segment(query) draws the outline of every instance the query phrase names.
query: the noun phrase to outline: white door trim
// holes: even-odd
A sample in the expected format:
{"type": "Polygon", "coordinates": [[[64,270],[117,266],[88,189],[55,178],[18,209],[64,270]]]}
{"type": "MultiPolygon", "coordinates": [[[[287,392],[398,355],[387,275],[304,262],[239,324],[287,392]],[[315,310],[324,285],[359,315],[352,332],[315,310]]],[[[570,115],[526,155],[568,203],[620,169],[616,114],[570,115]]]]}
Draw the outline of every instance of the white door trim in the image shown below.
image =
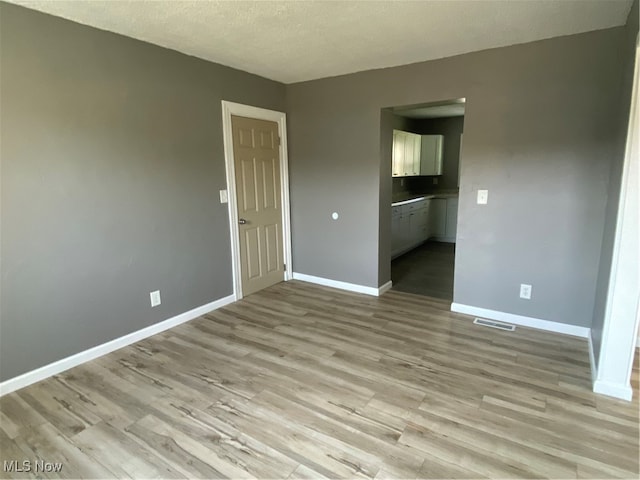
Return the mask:
{"type": "Polygon", "coordinates": [[[640,273],[638,269],[638,240],[639,236],[638,208],[640,157],[640,136],[638,132],[640,124],[640,34],[636,41],[634,72],[623,169],[622,174],[610,275],[605,309],[599,361],[597,367],[597,375],[593,387],[595,392],[601,393],[631,401],[633,393],[630,380],[635,352],[635,345],[640,319],[640,273]]]}
{"type": "Polygon", "coordinates": [[[290,215],[289,183],[287,147],[286,113],[284,113],[222,100],[222,111],[224,146],[228,199],[232,260],[234,294],[238,300],[243,298],[240,265],[240,252],[235,175],[231,115],[234,115],[276,122],[278,126],[278,131],[280,138],[280,161],[283,235],[283,253],[286,266],[285,273],[285,281],[292,279],[291,240],[290,215]]]}

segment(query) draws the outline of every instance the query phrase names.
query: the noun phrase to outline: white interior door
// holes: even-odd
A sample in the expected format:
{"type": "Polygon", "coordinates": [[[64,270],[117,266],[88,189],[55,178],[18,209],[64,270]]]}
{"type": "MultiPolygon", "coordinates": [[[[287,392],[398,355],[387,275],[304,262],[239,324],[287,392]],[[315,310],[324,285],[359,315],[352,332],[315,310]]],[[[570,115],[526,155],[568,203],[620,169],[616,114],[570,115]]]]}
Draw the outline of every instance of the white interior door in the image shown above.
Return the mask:
{"type": "Polygon", "coordinates": [[[278,127],[277,122],[231,115],[232,128],[237,211],[240,254],[240,272],[243,297],[284,280],[285,269],[284,265],[283,244],[281,182],[278,127]]]}

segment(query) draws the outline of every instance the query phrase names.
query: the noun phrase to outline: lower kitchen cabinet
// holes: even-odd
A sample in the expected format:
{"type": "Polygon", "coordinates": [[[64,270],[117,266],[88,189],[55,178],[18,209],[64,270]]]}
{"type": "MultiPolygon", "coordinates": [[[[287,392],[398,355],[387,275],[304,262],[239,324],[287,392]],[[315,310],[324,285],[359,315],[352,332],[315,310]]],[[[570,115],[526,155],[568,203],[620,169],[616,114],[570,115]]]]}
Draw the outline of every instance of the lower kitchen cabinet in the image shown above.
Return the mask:
{"type": "Polygon", "coordinates": [[[392,217],[392,235],[391,244],[392,256],[399,254],[408,242],[409,234],[409,216],[400,212],[392,217]]]}
{"type": "Polygon", "coordinates": [[[403,253],[412,249],[424,242],[430,235],[429,223],[430,199],[423,199],[411,203],[393,207],[392,210],[392,221],[391,254],[392,258],[396,257],[403,253]]]}
{"type": "Polygon", "coordinates": [[[447,198],[427,198],[401,205],[392,206],[392,214],[391,257],[394,258],[418,246],[428,239],[445,242],[455,242],[456,234],[458,197],[453,197],[447,198]]]}
{"type": "Polygon", "coordinates": [[[446,228],[447,200],[443,198],[433,198],[431,201],[432,205],[430,221],[430,232],[432,237],[440,238],[445,236],[446,228]]]}
{"type": "Polygon", "coordinates": [[[436,241],[455,243],[456,239],[457,225],[458,197],[449,197],[445,198],[432,198],[432,205],[431,228],[431,238],[436,241]]]}

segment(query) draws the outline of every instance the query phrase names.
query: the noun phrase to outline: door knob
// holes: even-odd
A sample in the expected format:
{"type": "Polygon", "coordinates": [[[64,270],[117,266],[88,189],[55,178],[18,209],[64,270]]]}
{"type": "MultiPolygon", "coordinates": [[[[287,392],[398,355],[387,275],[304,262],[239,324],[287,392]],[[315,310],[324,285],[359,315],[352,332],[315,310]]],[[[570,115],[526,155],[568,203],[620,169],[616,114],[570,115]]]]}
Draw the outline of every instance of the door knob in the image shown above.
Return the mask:
{"type": "Polygon", "coordinates": [[[247,221],[245,219],[241,218],[240,218],[238,222],[239,222],[239,224],[243,225],[247,223],[247,221]]]}

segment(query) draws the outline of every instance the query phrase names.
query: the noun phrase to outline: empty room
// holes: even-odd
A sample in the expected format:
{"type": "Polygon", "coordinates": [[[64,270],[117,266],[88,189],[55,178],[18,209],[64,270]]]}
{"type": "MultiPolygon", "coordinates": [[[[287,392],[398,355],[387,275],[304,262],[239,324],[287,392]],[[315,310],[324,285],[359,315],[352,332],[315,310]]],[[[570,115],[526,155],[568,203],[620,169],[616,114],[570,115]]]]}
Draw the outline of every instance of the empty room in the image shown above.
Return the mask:
{"type": "Polygon", "coordinates": [[[0,478],[396,478],[639,478],[640,384],[638,337],[640,283],[638,0],[210,1],[0,0],[0,478]]]}

